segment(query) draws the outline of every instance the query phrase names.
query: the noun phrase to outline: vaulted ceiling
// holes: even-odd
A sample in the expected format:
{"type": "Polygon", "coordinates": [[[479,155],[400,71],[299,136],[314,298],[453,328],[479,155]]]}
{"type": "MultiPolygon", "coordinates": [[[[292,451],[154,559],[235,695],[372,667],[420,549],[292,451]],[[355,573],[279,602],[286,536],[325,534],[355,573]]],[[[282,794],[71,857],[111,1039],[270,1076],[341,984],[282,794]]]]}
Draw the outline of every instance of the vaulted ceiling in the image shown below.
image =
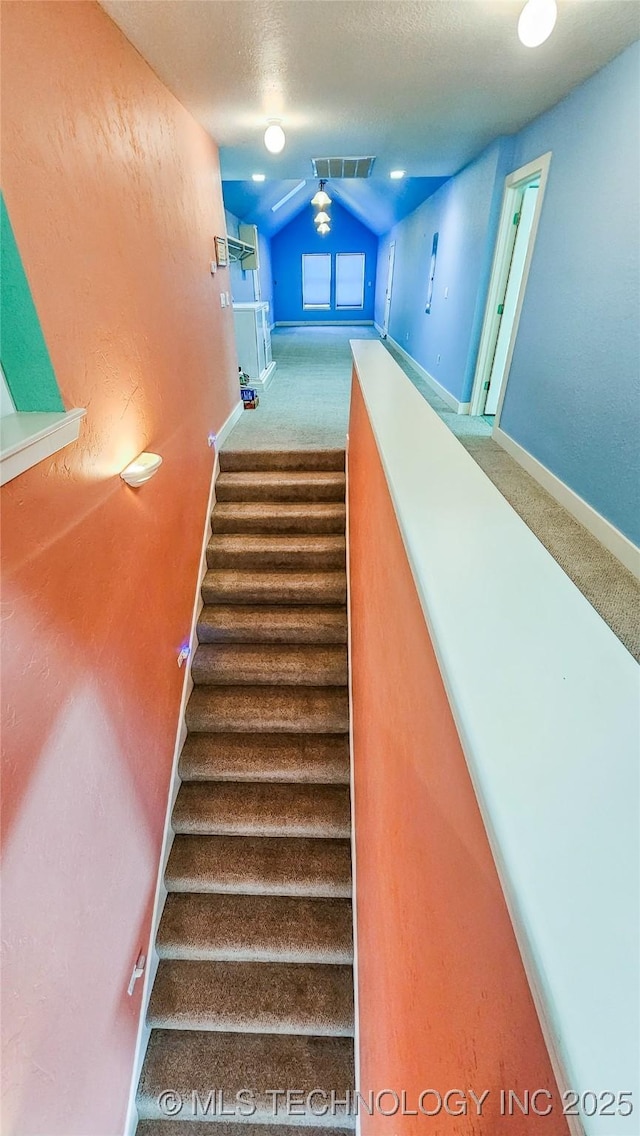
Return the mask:
{"type": "Polygon", "coordinates": [[[443,179],[455,173],[497,136],[518,130],[610,60],[640,35],[640,6],[633,0],[558,0],[558,25],[549,40],[536,50],[525,48],[515,31],[523,0],[108,0],[100,2],[166,84],[220,144],[223,179],[228,183],[248,182],[254,172],[267,175],[262,187],[227,190],[246,211],[260,217],[269,232],[294,213],[271,214],[272,199],[283,196],[283,182],[312,178],[311,157],[371,155],[376,159],[370,183],[335,182],[334,195],[378,232],[397,219],[410,203],[431,192],[427,179],[443,179]],[[281,118],[288,140],[281,155],[267,155],[262,139],[268,118],[281,118]],[[405,168],[409,178],[398,188],[388,183],[392,168],[405,168]]]}
{"type": "MultiPolygon", "coordinates": [[[[366,226],[378,235],[385,233],[396,223],[411,212],[445,182],[445,178],[408,178],[398,181],[378,178],[329,180],[325,186],[331,198],[343,205],[366,226]]],[[[242,220],[254,224],[268,236],[274,235],[292,220],[302,209],[307,208],[318,186],[317,180],[267,181],[263,185],[241,181],[223,181],[224,206],[242,220]],[[291,192],[292,196],[280,204],[291,192]]]]}

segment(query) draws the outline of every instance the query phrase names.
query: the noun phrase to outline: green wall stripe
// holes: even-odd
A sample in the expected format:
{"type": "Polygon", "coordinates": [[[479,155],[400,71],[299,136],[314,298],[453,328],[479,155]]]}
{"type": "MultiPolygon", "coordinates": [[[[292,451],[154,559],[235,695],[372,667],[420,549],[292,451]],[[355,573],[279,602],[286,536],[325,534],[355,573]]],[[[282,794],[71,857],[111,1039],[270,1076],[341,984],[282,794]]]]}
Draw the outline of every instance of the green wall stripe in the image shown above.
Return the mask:
{"type": "Polygon", "coordinates": [[[0,357],[7,382],[17,410],[25,412],[48,412],[63,411],[64,407],[27,279],[3,197],[0,193],[0,357]]]}

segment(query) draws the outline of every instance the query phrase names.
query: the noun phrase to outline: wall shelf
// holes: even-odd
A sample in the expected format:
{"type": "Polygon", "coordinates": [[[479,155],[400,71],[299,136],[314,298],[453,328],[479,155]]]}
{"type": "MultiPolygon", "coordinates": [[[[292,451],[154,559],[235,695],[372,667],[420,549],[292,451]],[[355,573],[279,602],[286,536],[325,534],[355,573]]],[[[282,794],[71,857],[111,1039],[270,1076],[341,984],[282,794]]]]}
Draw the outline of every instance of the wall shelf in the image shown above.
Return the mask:
{"type": "Polygon", "coordinates": [[[230,262],[241,262],[251,256],[255,256],[256,252],[255,247],[234,237],[228,236],[227,241],[230,262]]]}

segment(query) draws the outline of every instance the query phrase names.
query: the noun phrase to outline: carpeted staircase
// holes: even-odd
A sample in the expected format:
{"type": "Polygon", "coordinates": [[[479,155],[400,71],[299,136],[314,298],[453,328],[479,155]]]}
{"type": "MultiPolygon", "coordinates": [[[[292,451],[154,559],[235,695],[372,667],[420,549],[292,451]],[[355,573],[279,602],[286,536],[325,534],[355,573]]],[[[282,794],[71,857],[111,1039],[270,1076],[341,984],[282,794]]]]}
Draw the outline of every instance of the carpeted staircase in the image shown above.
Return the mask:
{"type": "Polygon", "coordinates": [[[160,961],[147,1014],[152,1031],[138,1089],[138,1136],[195,1136],[204,1129],[226,1136],[273,1135],[300,1124],[310,1136],[320,1127],[340,1132],[354,1126],[340,1103],[353,1085],[353,1007],[345,545],[344,453],[336,449],[304,452],[222,452],[198,636],[192,671],[195,685],[187,709],[188,736],[180,758],[181,785],[172,814],[175,837],[164,878],[169,892],[156,939],[160,961]],[[240,1116],[235,1093],[248,1089],[256,1112],[240,1116]],[[327,1093],[293,1104],[271,1090],[327,1093]],[[227,1115],[220,1117],[220,1090],[227,1115]]]}

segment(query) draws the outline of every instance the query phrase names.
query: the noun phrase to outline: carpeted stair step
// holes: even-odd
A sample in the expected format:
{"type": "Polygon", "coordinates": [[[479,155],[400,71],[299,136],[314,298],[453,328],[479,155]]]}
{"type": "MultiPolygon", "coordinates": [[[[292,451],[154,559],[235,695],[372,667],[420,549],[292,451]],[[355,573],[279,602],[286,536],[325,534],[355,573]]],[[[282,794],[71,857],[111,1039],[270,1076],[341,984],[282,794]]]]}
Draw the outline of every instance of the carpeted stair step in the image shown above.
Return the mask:
{"type": "Polygon", "coordinates": [[[223,734],[188,734],[179,759],[179,774],[182,781],[229,781],[349,784],[349,753],[348,740],[345,735],[223,734]]]}
{"type": "Polygon", "coordinates": [[[222,502],[214,507],[212,515],[212,533],[237,533],[270,535],[281,534],[339,534],[344,536],[346,519],[345,505],[341,503],[264,503],[222,502]]]}
{"type": "Polygon", "coordinates": [[[150,1027],[255,1033],[352,1036],[354,1028],[353,993],[353,977],[351,966],[277,963],[209,962],[161,960],[158,968],[148,1008],[147,1020],[150,1027]]]}
{"type": "Polygon", "coordinates": [[[287,451],[260,450],[256,451],[223,449],[219,457],[221,473],[238,472],[300,470],[330,471],[345,472],[345,451],[335,449],[287,451]]]}
{"type": "Polygon", "coordinates": [[[186,782],[181,785],[173,808],[172,827],[176,833],[199,835],[295,836],[318,838],[347,838],[350,830],[349,791],[346,786],[326,785],[239,783],[218,782],[186,782]]]}
{"type": "Polygon", "coordinates": [[[253,571],[210,569],[205,574],[202,586],[203,603],[260,604],[344,604],[346,600],[346,575],[344,571],[306,572],[253,571]]]}
{"type": "Polygon", "coordinates": [[[250,535],[234,533],[213,535],[207,547],[207,563],[210,568],[243,569],[254,572],[272,569],[282,569],[299,571],[308,570],[345,569],[346,545],[345,538],[339,534],[318,535],[250,535]]]}
{"type": "Polygon", "coordinates": [[[209,836],[175,835],[165,872],[165,886],[169,892],[227,893],[257,895],[292,895],[345,898],[351,895],[350,844],[348,840],[265,837],[209,836]]]}
{"type": "Polygon", "coordinates": [[[187,705],[186,720],[188,732],[293,733],[347,733],[349,728],[348,691],[341,687],[269,687],[265,686],[247,687],[203,687],[194,687],[187,705]]]}
{"type": "Polygon", "coordinates": [[[311,502],[345,501],[345,476],[343,472],[305,471],[277,471],[221,472],[217,479],[215,488],[216,500],[221,502],[238,501],[298,502],[302,501],[311,502]]]}
{"type": "Polygon", "coordinates": [[[286,605],[264,606],[258,605],[206,604],[201,611],[197,627],[199,643],[218,642],[237,642],[336,643],[347,644],[347,625],[346,608],[342,605],[286,605]]]}
{"type": "Polygon", "coordinates": [[[246,895],[186,894],[169,894],[167,898],[158,930],[156,946],[161,959],[249,962],[313,963],[351,965],[353,958],[351,905],[348,900],[246,895]]]}
{"type": "Polygon", "coordinates": [[[347,684],[347,647],[332,645],[205,644],[198,647],[195,653],[192,666],[192,678],[196,685],[241,685],[245,684],[325,686],[342,686],[347,684]]]}
{"type": "MultiPolygon", "coordinates": [[[[279,1117],[285,1122],[293,1119],[286,1113],[286,1098],[272,1095],[275,1088],[290,1087],[301,1090],[305,1097],[315,1089],[330,1095],[333,1089],[336,1101],[344,1100],[347,1090],[353,1091],[354,1079],[353,1043],[350,1039],[337,1037],[299,1036],[154,1030],[150,1038],[137,1094],[138,1113],[142,1119],[167,1118],[162,1111],[162,1095],[168,1088],[176,1092],[183,1103],[181,1118],[193,1116],[193,1092],[205,1103],[213,1089],[222,1090],[224,1100],[235,1100],[236,1094],[245,1088],[251,1090],[256,1108],[249,1124],[245,1119],[241,1129],[248,1136],[255,1132],[253,1125],[272,1125],[279,1117]]],[[[343,1127],[354,1128],[355,1116],[340,1104],[322,1117],[312,1114],[323,1107],[323,1097],[312,1098],[297,1123],[305,1128],[305,1136],[319,1136],[313,1126],[322,1125],[322,1131],[343,1127]]],[[[217,1124],[211,1131],[224,1136],[242,1136],[237,1123],[233,1125],[234,1132],[225,1133],[226,1123],[211,1117],[217,1124]]],[[[254,1136],[280,1136],[280,1127],[270,1127],[254,1136]]],[[[191,1132],[191,1125],[185,1120],[186,1136],[191,1132]]],[[[159,1136],[164,1136],[164,1124],[159,1130],[159,1136]]]]}

